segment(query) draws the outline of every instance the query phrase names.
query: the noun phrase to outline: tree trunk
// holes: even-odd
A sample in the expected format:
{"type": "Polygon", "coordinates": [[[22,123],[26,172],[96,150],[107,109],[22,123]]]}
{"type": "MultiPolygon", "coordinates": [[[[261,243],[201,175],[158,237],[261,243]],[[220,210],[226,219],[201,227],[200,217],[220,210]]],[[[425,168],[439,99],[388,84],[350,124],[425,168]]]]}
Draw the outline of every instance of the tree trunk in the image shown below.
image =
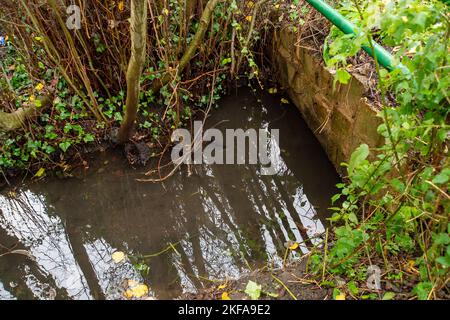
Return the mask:
{"type": "Polygon", "coordinates": [[[140,78],[144,67],[146,54],[147,28],[147,0],[131,0],[131,18],[130,22],[131,44],[131,55],[128,66],[127,75],[126,74],[127,86],[126,110],[124,119],[120,128],[118,138],[119,143],[124,143],[129,140],[133,129],[137,114],[139,100],[140,84],[140,78]]]}
{"type": "MultiPolygon", "coordinates": [[[[200,24],[198,29],[193,39],[188,47],[185,52],[178,65],[178,74],[182,73],[184,69],[193,57],[197,49],[202,42],[205,34],[207,30],[210,23],[211,18],[215,8],[221,0],[209,0],[204,10],[200,20],[200,24]]],[[[151,89],[153,93],[156,93],[173,78],[170,73],[166,73],[161,79],[155,80],[152,85],[151,89]]]]}

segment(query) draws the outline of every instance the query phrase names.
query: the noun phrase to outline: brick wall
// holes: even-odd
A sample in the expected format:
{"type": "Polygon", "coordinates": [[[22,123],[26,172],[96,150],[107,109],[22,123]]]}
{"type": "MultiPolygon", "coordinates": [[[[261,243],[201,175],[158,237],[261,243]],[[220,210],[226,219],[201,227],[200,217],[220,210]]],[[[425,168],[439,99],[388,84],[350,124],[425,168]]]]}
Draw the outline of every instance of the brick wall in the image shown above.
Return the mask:
{"type": "Polygon", "coordinates": [[[353,77],[347,86],[337,83],[333,91],[333,74],[323,66],[321,57],[307,49],[297,44],[297,36],[288,30],[279,30],[274,35],[274,44],[272,56],[281,84],[302,114],[305,120],[322,145],[338,172],[344,172],[340,164],[348,161],[354,149],[361,144],[365,143],[372,147],[380,146],[384,140],[377,132],[377,127],[381,122],[381,118],[377,117],[377,111],[369,104],[364,96],[365,89],[361,82],[353,77]]]}

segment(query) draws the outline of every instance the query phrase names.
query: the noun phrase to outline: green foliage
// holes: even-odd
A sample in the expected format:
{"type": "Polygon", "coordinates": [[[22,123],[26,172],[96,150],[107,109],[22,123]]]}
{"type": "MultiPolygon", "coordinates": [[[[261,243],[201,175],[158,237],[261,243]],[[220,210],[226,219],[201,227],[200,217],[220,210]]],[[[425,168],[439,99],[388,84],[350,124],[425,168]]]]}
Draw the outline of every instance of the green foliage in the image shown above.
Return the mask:
{"type": "Polygon", "coordinates": [[[262,286],[258,284],[253,281],[249,281],[246,287],[245,292],[252,300],[257,300],[260,298],[262,290],[262,286]]]}
{"type": "MultiPolygon", "coordinates": [[[[432,298],[440,290],[445,290],[445,282],[448,276],[450,261],[449,234],[450,230],[449,217],[450,208],[449,185],[450,171],[448,157],[449,130],[448,119],[450,109],[448,96],[450,81],[448,58],[450,23],[444,12],[448,12],[448,7],[436,1],[402,0],[386,2],[375,0],[365,2],[355,0],[342,2],[341,12],[361,28],[359,36],[343,35],[337,28],[332,29],[324,50],[324,57],[329,67],[337,68],[336,81],[347,84],[348,78],[345,70],[349,57],[357,53],[375,37],[387,45],[397,48],[394,59],[407,67],[410,72],[378,70],[379,85],[382,95],[383,110],[380,114],[384,121],[377,130],[385,139],[385,144],[380,148],[369,150],[368,145],[362,145],[354,151],[347,166],[348,182],[338,185],[342,192],[333,197],[333,202],[341,200],[342,204],[334,209],[332,221],[342,224],[334,229],[336,241],[329,252],[326,263],[331,274],[342,274],[357,281],[359,272],[364,267],[368,257],[373,261],[380,261],[387,269],[387,277],[396,278],[389,266],[399,259],[413,261],[413,265],[419,270],[412,293],[420,299],[432,298]],[[394,94],[398,105],[391,107],[384,99],[388,91],[394,94]]],[[[387,292],[382,299],[392,299],[394,294],[387,292]]]]}
{"type": "Polygon", "coordinates": [[[95,134],[91,129],[87,130],[86,121],[89,116],[82,100],[79,96],[70,93],[64,80],[57,76],[56,70],[47,70],[43,63],[39,64],[39,75],[43,80],[38,83],[33,81],[29,71],[22,62],[22,58],[9,43],[7,50],[7,58],[2,61],[2,76],[10,79],[11,89],[15,96],[16,107],[21,107],[33,100],[40,94],[47,94],[47,87],[54,86],[56,97],[53,110],[45,110],[36,121],[30,124],[30,131],[17,131],[10,133],[4,132],[0,133],[0,169],[18,169],[41,170],[43,165],[51,165],[58,156],[63,160],[72,147],[96,141],[95,134]],[[30,167],[34,164],[39,164],[36,168],[30,167]]]}

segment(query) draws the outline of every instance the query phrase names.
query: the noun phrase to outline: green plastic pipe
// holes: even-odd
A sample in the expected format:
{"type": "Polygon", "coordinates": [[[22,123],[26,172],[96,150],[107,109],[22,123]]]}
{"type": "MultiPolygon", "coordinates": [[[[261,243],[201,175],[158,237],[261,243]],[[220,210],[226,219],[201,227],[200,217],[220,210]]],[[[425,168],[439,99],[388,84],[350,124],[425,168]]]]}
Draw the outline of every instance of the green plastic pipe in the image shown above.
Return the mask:
{"type": "MultiPolygon", "coordinates": [[[[321,0],[305,0],[328,19],[332,23],[342,31],[346,34],[356,34],[359,32],[357,27],[355,26],[331,6],[325,2],[321,0]]],[[[380,45],[373,41],[372,43],[374,50],[369,46],[363,46],[364,51],[374,58],[376,57],[377,61],[384,67],[390,71],[396,68],[399,68],[403,70],[407,68],[400,64],[396,66],[393,65],[393,58],[391,54],[387,51],[380,45]]]]}

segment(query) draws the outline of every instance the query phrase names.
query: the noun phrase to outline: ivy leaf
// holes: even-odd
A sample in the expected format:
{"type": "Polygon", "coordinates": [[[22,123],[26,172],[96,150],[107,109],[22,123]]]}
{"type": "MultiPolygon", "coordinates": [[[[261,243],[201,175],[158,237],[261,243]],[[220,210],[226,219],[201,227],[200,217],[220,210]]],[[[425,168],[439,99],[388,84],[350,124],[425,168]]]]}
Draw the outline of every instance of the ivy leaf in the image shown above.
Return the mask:
{"type": "Polygon", "coordinates": [[[232,62],[232,59],[230,58],[224,58],[221,63],[222,66],[224,66],[232,62]]]}
{"type": "Polygon", "coordinates": [[[433,178],[432,182],[436,184],[444,184],[448,182],[449,180],[450,173],[450,169],[446,169],[444,170],[433,178]]]}
{"type": "Polygon", "coordinates": [[[369,148],[367,144],[362,144],[352,153],[348,166],[348,171],[349,175],[353,174],[355,168],[360,166],[364,160],[368,157],[369,153],[369,148]]]}
{"type": "Polygon", "coordinates": [[[432,283],[428,282],[422,282],[420,283],[414,287],[413,292],[418,295],[417,296],[419,300],[427,300],[428,298],[428,296],[433,286],[432,283]]]}
{"type": "Polygon", "coordinates": [[[445,255],[447,256],[442,256],[437,258],[436,261],[437,262],[441,264],[444,268],[449,268],[450,266],[450,255],[445,255]]]}
{"type": "Polygon", "coordinates": [[[359,290],[355,282],[354,281],[350,281],[347,286],[349,290],[353,295],[357,295],[359,292],[359,290]]]}
{"type": "Polygon", "coordinates": [[[260,298],[261,294],[262,286],[252,281],[249,281],[246,287],[245,292],[252,300],[257,300],[260,298]]]}
{"type": "Polygon", "coordinates": [[[387,292],[383,295],[382,300],[391,300],[395,297],[395,293],[391,292],[387,292]]]}
{"type": "Polygon", "coordinates": [[[336,73],[336,77],[339,82],[343,84],[348,84],[349,80],[350,80],[351,76],[345,69],[338,69],[336,73]]]}
{"type": "Polygon", "coordinates": [[[68,141],[64,141],[66,142],[61,142],[59,145],[60,149],[64,152],[66,152],[71,145],[72,144],[68,141]]]}
{"type": "Polygon", "coordinates": [[[355,224],[357,224],[358,223],[358,219],[356,215],[353,212],[349,214],[348,217],[349,221],[355,224]]]}
{"type": "Polygon", "coordinates": [[[95,140],[94,136],[91,134],[86,134],[83,139],[83,140],[85,143],[92,142],[95,140]]]}

